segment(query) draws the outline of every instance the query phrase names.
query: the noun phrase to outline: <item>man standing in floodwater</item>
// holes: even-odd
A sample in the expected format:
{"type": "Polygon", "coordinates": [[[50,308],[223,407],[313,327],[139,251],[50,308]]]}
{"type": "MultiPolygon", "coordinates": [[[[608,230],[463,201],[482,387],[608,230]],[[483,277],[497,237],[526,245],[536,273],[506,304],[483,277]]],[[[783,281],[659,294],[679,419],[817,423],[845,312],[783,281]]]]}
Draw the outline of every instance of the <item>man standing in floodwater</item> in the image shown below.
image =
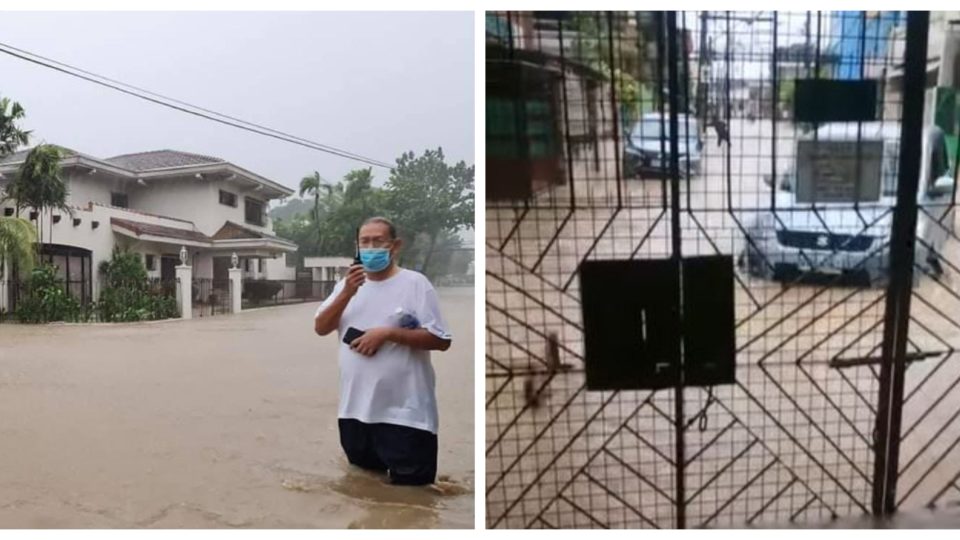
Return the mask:
{"type": "Polygon", "coordinates": [[[397,266],[396,258],[402,244],[394,225],[384,217],[366,219],[358,233],[359,264],[354,264],[317,311],[315,318],[315,332],[323,337],[337,329],[341,342],[339,353],[340,387],[338,422],[341,444],[350,463],[361,468],[386,472],[393,484],[420,485],[435,483],[438,449],[438,418],[434,372],[430,359],[430,350],[448,350],[452,337],[440,312],[437,293],[424,275],[397,266]]]}

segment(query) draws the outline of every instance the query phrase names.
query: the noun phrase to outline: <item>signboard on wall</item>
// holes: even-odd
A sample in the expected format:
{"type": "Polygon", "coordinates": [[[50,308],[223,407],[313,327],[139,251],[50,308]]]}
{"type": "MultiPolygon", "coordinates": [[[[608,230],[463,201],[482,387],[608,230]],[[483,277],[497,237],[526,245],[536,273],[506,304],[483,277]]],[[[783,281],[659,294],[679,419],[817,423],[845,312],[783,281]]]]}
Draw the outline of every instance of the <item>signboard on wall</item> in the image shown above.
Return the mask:
{"type": "Polygon", "coordinates": [[[882,141],[845,141],[803,140],[798,142],[797,155],[797,182],[796,201],[802,203],[825,202],[858,202],[876,201],[880,198],[882,157],[883,145],[882,141]]]}

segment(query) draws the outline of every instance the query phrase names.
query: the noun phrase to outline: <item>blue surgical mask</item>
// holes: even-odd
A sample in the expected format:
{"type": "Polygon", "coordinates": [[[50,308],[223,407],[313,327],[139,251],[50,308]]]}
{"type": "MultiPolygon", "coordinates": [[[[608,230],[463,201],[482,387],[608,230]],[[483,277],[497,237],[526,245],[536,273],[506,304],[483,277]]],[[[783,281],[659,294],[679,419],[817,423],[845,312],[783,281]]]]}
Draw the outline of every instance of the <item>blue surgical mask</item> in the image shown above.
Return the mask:
{"type": "Polygon", "coordinates": [[[386,248],[361,248],[360,253],[361,263],[366,271],[374,273],[379,272],[387,268],[390,263],[390,250],[386,248]]]}

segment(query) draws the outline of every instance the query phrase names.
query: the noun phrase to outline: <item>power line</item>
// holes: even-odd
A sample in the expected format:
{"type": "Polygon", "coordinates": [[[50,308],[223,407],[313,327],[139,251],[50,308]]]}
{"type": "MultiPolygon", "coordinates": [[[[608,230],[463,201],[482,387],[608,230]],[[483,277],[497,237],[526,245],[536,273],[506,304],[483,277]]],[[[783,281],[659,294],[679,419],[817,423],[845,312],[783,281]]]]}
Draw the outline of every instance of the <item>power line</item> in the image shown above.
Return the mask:
{"type": "Polygon", "coordinates": [[[317,142],[198,106],[116,80],[0,42],[0,52],[107,88],[169,108],[226,125],[312,149],[375,166],[389,169],[393,166],[385,162],[317,142]]]}

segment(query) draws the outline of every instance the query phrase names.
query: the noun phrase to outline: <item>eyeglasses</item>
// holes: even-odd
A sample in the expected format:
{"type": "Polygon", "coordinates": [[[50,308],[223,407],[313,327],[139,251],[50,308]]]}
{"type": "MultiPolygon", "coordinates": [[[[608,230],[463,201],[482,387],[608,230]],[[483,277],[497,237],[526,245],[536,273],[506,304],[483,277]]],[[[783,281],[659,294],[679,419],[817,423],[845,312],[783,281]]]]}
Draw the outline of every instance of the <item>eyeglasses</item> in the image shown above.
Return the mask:
{"type": "Polygon", "coordinates": [[[364,248],[373,248],[377,249],[389,247],[392,243],[392,240],[371,239],[361,239],[359,242],[359,247],[364,248]]]}

